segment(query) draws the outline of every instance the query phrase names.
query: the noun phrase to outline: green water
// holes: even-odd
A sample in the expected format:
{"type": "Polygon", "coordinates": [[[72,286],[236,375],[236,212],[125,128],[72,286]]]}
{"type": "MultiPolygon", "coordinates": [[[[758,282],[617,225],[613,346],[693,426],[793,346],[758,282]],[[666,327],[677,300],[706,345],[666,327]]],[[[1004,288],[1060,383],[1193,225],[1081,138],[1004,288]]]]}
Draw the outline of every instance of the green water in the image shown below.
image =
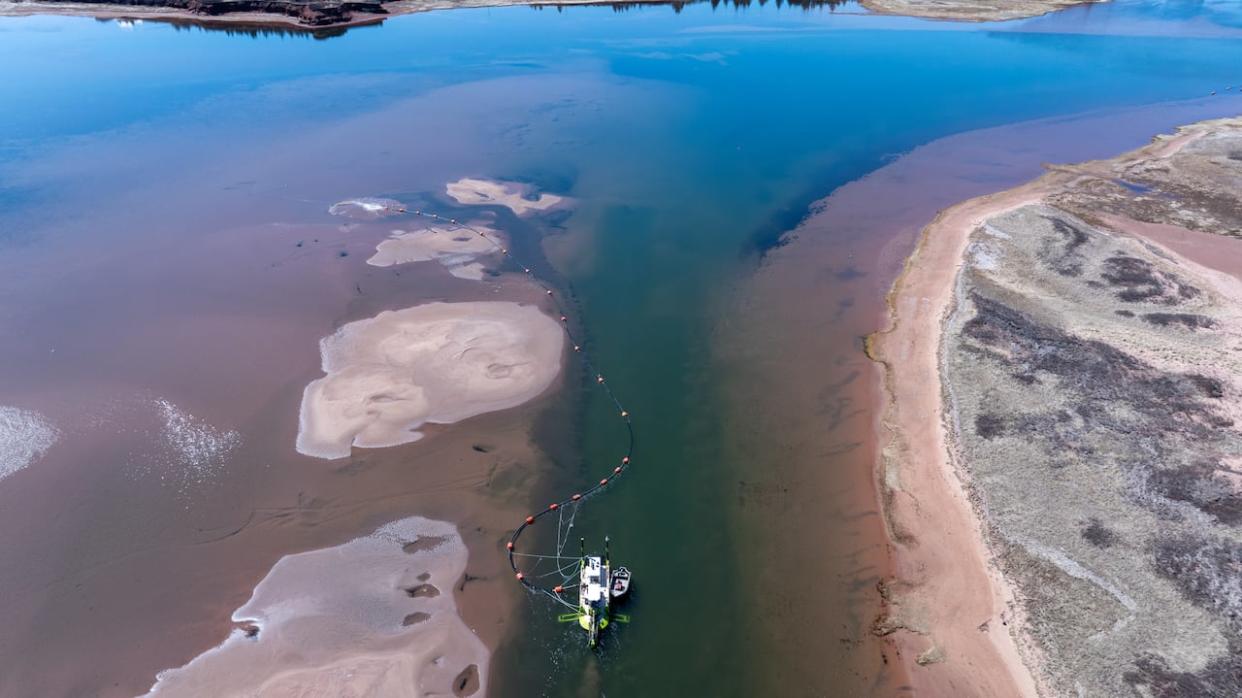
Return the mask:
{"type": "MultiPolygon", "coordinates": [[[[718,304],[756,265],[763,248],[798,221],[809,203],[925,141],[971,129],[1095,109],[1195,98],[1242,82],[1238,14],[1225,3],[1121,3],[1007,26],[965,26],[771,7],[649,7],[618,13],[606,8],[469,10],[402,17],[324,41],[281,35],[232,35],[146,24],[124,31],[115,24],[63,18],[0,19],[0,239],[11,245],[61,244],[88,229],[73,208],[120,200],[138,204],[154,179],[238,170],[236,188],[261,201],[322,202],[354,195],[435,192],[445,179],[468,175],[527,181],[576,199],[574,212],[549,233],[557,285],[570,289],[594,359],[632,414],[638,437],[635,467],[618,486],[580,512],[578,533],[596,541],[611,534],[615,557],[637,573],[632,623],[610,635],[598,655],[582,649],[580,633],[551,621],[556,608],[534,596],[520,607],[515,639],[499,651],[492,679],[496,695],[728,696],[820,694],[805,686],[772,684],[785,659],[765,651],[747,607],[754,592],[735,583],[758,553],[736,544],[734,477],[749,467],[726,449],[725,425],[747,406],[724,403],[711,345],[718,304]]],[[[551,435],[547,490],[596,479],[616,461],[625,438],[611,405],[584,384],[563,399],[579,401],[578,417],[539,431],[551,435]]],[[[824,665],[825,685],[846,696],[862,689],[824,665]]],[[[204,201],[231,196],[222,188],[201,192],[204,201]]],[[[789,569],[791,585],[832,583],[801,579],[789,569]]]]}

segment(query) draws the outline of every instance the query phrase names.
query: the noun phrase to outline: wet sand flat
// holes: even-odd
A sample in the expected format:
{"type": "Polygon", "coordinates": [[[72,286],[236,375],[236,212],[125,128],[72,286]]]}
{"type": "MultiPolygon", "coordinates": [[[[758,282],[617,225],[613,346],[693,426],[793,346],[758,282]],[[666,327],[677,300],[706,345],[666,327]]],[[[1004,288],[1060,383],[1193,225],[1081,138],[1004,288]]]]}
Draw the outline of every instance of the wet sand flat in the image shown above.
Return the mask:
{"type": "Polygon", "coordinates": [[[253,695],[462,696],[487,695],[488,648],[457,616],[452,590],[467,568],[467,551],[453,525],[412,516],[383,526],[371,534],[334,547],[283,557],[256,588],[250,600],[231,615],[238,626],[225,642],[179,668],[162,671],[148,696],[253,695]]]}

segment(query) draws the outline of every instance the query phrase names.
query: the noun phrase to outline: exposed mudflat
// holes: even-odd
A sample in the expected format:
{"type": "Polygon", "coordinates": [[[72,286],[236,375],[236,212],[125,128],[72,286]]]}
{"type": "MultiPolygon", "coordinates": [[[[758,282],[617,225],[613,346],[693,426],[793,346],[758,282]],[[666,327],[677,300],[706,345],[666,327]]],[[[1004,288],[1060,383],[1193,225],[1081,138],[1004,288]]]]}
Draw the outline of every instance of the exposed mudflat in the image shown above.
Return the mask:
{"type": "Polygon", "coordinates": [[[1038,16],[1077,5],[1108,1],[1104,0],[860,0],[864,6],[877,13],[960,21],[999,21],[1033,17],[1038,16]]]}
{"type": "Polygon", "coordinates": [[[489,651],[457,614],[453,594],[439,592],[450,589],[466,571],[467,549],[452,524],[412,516],[387,525],[368,535],[338,546],[283,557],[257,587],[249,601],[232,615],[237,627],[223,644],[201,655],[183,667],[162,672],[149,695],[172,696],[334,695],[339,696],[467,696],[485,692],[489,651]],[[425,538],[434,541],[429,546],[416,545],[425,538]]]}
{"type": "MultiPolygon", "coordinates": [[[[1242,234],[1242,118],[1200,123],[1117,159],[1055,169],[1030,196],[970,227],[942,323],[939,365],[948,458],[965,487],[996,561],[1016,600],[1009,624],[1043,691],[1055,695],[1242,695],[1242,512],[1242,384],[1242,283],[1236,274],[1242,243],[1218,237],[1242,234]],[[1212,256],[1178,250],[1214,250],[1212,256]]],[[[924,247],[946,244],[929,236],[924,247]]]]}

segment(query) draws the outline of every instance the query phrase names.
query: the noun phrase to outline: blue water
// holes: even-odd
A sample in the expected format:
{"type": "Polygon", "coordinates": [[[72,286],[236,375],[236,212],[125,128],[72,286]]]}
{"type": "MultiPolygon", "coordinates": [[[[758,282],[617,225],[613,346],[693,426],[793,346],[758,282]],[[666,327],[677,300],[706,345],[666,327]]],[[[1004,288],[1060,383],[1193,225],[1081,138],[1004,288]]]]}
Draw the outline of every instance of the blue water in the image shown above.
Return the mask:
{"type": "MultiPolygon", "coordinates": [[[[645,589],[631,624],[599,661],[576,649],[577,637],[549,621],[550,609],[533,600],[512,623],[526,629],[497,655],[498,695],[858,695],[877,674],[770,653],[734,573],[755,558],[729,534],[736,493],[714,475],[747,467],[722,447],[725,416],[738,406],[720,404],[709,359],[713,303],[814,200],[922,143],[950,134],[1041,117],[1201,97],[1242,86],[1242,11],[1235,2],[1158,2],[1135,0],[1002,25],[963,25],[861,15],[858,10],[692,5],[682,8],[480,9],[400,17],[324,40],[300,35],[237,33],[47,17],[0,20],[0,242],[16,249],[63,244],[104,230],[124,250],[135,205],[153,219],[171,215],[170,192],[198,189],[191,204],[207,212],[282,201],[282,215],[320,216],[323,202],[361,194],[416,194],[434,191],[449,177],[477,175],[530,181],[579,201],[547,253],[564,283],[573,287],[586,331],[640,429],[641,469],[584,515],[584,534],[611,532],[645,589]]],[[[583,463],[610,462],[619,438],[609,408],[588,396],[567,446],[576,456],[548,467],[568,482],[583,463]]],[[[807,617],[777,632],[810,633],[842,625],[811,604],[829,581],[800,579],[790,570],[791,595],[807,617]]],[[[6,303],[38,304],[16,292],[6,303]]]]}

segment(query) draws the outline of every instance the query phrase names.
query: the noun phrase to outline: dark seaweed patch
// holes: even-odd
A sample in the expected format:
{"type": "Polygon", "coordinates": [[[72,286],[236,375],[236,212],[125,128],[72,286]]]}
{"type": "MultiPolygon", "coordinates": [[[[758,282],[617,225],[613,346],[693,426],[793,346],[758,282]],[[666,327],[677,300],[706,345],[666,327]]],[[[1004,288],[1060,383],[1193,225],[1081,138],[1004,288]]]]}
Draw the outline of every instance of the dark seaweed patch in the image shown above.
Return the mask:
{"type": "Polygon", "coordinates": [[[1242,630],[1242,573],[1242,543],[1191,534],[1165,538],[1156,544],[1154,562],[1157,573],[1171,581],[1189,601],[1223,619],[1232,633],[1237,634],[1242,630]]]}
{"type": "Polygon", "coordinates": [[[1053,231],[1060,236],[1059,245],[1054,242],[1046,241],[1039,253],[1039,258],[1060,275],[1070,277],[1079,277],[1082,272],[1083,258],[1078,252],[1079,248],[1087,243],[1089,239],[1087,233],[1076,226],[1060,218],[1045,216],[1045,220],[1051,224],[1053,231]]]}
{"type": "Polygon", "coordinates": [[[1200,672],[1182,672],[1172,670],[1165,658],[1155,654],[1145,654],[1135,661],[1134,668],[1123,675],[1125,682],[1134,688],[1137,694],[1153,696],[1157,698],[1231,698],[1242,695],[1242,642],[1230,642],[1229,654],[1210,660],[1200,672]]]}
{"type": "Polygon", "coordinates": [[[975,424],[976,432],[981,438],[988,439],[1004,435],[1005,431],[1005,419],[995,414],[982,413],[976,416],[975,424]]]}
{"type": "Polygon", "coordinates": [[[1124,317],[1131,318],[1135,317],[1135,313],[1131,311],[1127,310],[1115,310],[1114,313],[1119,316],[1124,317]]]}
{"type": "Polygon", "coordinates": [[[1171,325],[1179,325],[1193,331],[1200,329],[1210,329],[1215,327],[1216,323],[1212,318],[1202,315],[1186,313],[1148,313],[1143,315],[1143,319],[1148,323],[1163,327],[1167,327],[1171,325]]]}
{"type": "Polygon", "coordinates": [[[1081,533],[1082,537],[1094,546],[1101,548],[1107,548],[1111,547],[1119,542],[1120,538],[1116,532],[1109,528],[1097,517],[1091,517],[1081,533]]]}
{"type": "Polygon", "coordinates": [[[1220,380],[1199,374],[1189,374],[1185,377],[1192,382],[1206,398],[1219,399],[1225,396],[1224,384],[1220,380]]]}
{"type": "Polygon", "coordinates": [[[1236,525],[1242,521],[1242,497],[1231,483],[1218,476],[1213,466],[1193,465],[1174,469],[1162,470],[1152,473],[1148,484],[1152,491],[1172,501],[1187,503],[1227,525],[1236,525]]]}
{"type": "Polygon", "coordinates": [[[1174,275],[1161,272],[1145,260],[1125,255],[1116,255],[1105,260],[1101,277],[1112,286],[1118,289],[1117,296],[1120,300],[1127,302],[1148,302],[1175,305],[1181,300],[1194,298],[1200,295],[1200,290],[1192,286],[1183,283],[1174,275]]]}

